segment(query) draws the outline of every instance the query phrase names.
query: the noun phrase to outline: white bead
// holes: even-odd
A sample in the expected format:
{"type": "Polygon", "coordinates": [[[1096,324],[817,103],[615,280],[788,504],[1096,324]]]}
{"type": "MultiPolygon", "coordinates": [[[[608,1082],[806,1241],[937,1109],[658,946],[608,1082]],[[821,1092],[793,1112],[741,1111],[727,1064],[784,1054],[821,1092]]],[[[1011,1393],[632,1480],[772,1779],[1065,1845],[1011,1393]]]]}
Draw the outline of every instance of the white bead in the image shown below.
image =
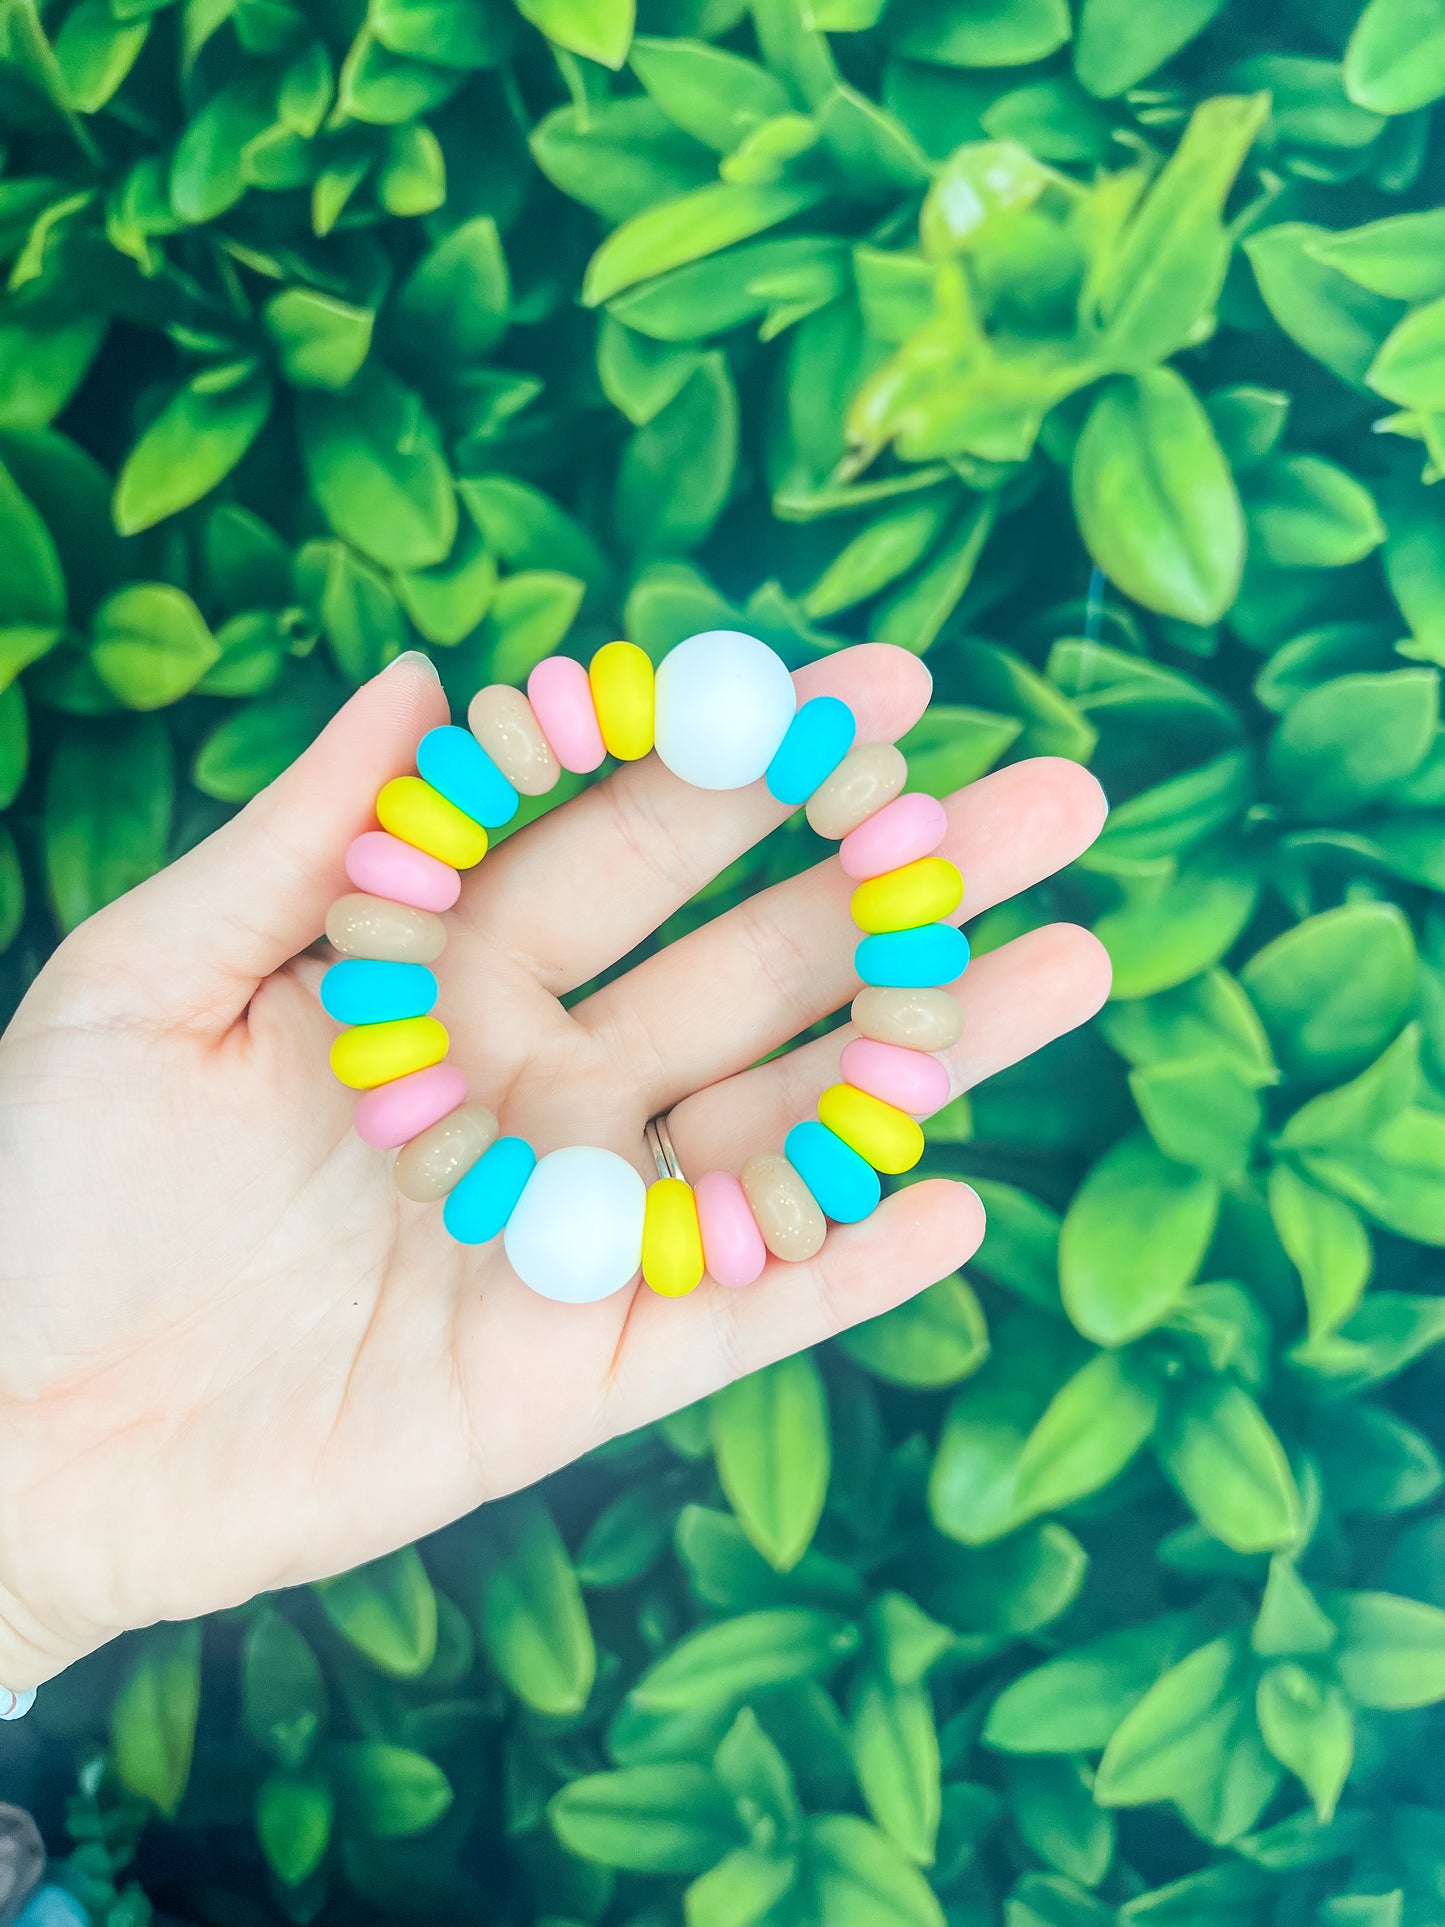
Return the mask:
{"type": "Polygon", "coordinates": [[[741,632],[718,630],[695,635],[677,645],[663,660],[656,675],[655,747],[662,762],[685,783],[707,790],[724,791],[745,787],[761,778],[781,743],[798,705],[792,678],[781,658],[765,643],[741,632]]]}
{"type": "Polygon", "coordinates": [[[504,1247],[511,1266],[521,1280],[540,1295],[558,1302],[578,1304],[600,1301],[625,1287],[640,1270],[646,1190],[643,1179],[630,1163],[614,1153],[594,1147],[573,1146],[550,1153],[538,1162],[504,1230],[504,1247]]]}

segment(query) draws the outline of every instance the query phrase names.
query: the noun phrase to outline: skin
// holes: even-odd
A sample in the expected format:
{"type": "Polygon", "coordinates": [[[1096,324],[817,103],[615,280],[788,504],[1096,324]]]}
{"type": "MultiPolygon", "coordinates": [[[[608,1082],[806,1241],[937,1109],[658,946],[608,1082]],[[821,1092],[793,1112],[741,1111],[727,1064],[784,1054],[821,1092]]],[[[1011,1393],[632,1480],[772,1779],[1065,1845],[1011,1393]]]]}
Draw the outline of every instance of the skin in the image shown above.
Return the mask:
{"type": "MultiPolygon", "coordinates": [[[[18,1690],[40,1683],[121,1631],[209,1612],[375,1558],[747,1372],[898,1304],[967,1261],[984,1233],[982,1206],[966,1184],[932,1179],[901,1189],[864,1225],[834,1229],[815,1261],[769,1268],[754,1287],[664,1301],[639,1284],[595,1306],[555,1306],[520,1286],[497,1245],[464,1249],[446,1236],[439,1211],[398,1198],[389,1163],[350,1132],[353,1097],[329,1077],[316,945],[351,836],[370,826],[376,789],[411,766],[418,738],[448,714],[430,665],[413,655],[362,688],[295,765],[207,842],[82,925],[55,951],[0,1042],[0,1682],[18,1690]]],[[[542,1151],[578,1141],[608,1145],[648,1172],[642,1125],[667,1109],[684,1169],[731,1168],[781,1138],[834,1078],[845,1031],[757,1069],[759,1058],[854,995],[848,883],[833,862],[732,909],[566,1013],[557,999],[616,961],[785,815],[760,785],[724,797],[686,789],[652,758],[622,770],[498,847],[467,880],[438,969],[442,1010],[472,1090],[542,1151]]],[[[970,916],[1047,876],[1090,845],[1106,813],[1099,785],[1075,764],[1046,758],[999,771],[950,799],[946,853],[966,871],[970,916]]],[[[977,960],[958,987],[965,1036],[945,1058],[958,1092],[1089,1018],[1108,994],[1108,961],[1087,931],[1054,925],[977,960]]],[[[798,672],[799,697],[832,692],[854,705],[862,739],[898,738],[928,705],[929,673],[905,651],[864,645],[798,672]]]]}

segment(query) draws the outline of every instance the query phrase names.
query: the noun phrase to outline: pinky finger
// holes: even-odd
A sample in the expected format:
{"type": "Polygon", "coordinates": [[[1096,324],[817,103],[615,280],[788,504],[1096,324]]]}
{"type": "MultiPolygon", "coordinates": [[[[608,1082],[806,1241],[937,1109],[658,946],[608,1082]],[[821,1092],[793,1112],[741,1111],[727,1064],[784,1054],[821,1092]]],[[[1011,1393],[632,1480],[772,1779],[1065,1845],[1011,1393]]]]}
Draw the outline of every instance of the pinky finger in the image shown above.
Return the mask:
{"type": "Polygon", "coordinates": [[[690,1403],[747,1374],[894,1308],[963,1265],[979,1247],[985,1228],[985,1211],[975,1191],[959,1181],[930,1179],[908,1185],[888,1198],[864,1223],[832,1227],[818,1257],[801,1265],[772,1261],[754,1286],[732,1290],[708,1282],[684,1300],[659,1298],[644,1286],[638,1288],[615,1356],[608,1396],[609,1432],[624,1432],[690,1403]]]}

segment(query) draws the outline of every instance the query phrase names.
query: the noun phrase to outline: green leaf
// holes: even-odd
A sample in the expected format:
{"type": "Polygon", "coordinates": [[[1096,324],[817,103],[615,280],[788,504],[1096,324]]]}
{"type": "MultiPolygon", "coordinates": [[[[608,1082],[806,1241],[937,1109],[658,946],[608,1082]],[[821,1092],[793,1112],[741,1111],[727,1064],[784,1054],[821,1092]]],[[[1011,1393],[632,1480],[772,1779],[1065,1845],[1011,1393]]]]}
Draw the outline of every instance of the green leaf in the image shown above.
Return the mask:
{"type": "Polygon", "coordinates": [[[1060,1242],[1060,1279],[1064,1304],[1076,1327],[1094,1342],[1114,1346],[1130,1342],[1166,1318],[1194,1279],[1213,1232],[1219,1201],[1218,1181],[1166,1159],[1142,1133],[1118,1143],[1088,1174],[1065,1215],[1060,1242]]]}
{"type": "Polygon", "coordinates": [[[58,628],[65,622],[67,602],[66,585],[55,543],[42,517],[22,492],[7,469],[0,467],[0,607],[6,627],[38,634],[58,628]]]}
{"type": "Polygon", "coordinates": [[[1377,392],[1405,408],[1426,411],[1445,410],[1445,299],[1439,299],[1410,311],[1385,340],[1367,374],[1367,382],[1377,392]]]}
{"type": "Polygon", "coordinates": [[[1269,1209],[1281,1242],[1300,1275],[1307,1308],[1311,1340],[1326,1337],[1351,1316],[1362,1296],[1374,1265],[1370,1236],[1358,1214],[1347,1203],[1308,1183],[1287,1165],[1277,1164],[1271,1171],[1269,1181],[1269,1209]]]}
{"type": "Polygon", "coordinates": [[[438,1601],[417,1548],[405,1547],[393,1554],[313,1587],[324,1615],[343,1638],[384,1672],[400,1678],[415,1678],[428,1671],[437,1651],[438,1601]]]}
{"type": "Polygon", "coordinates": [[[866,1806],[876,1823],[911,1862],[924,1867],[933,1864],[941,1811],[941,1773],[938,1738],[931,1700],[926,1686],[901,1687],[865,1673],[853,1696],[851,1741],[854,1762],[866,1806]]]}
{"type": "Polygon", "coordinates": [[[1429,301],[1445,293],[1445,266],[1440,251],[1445,245],[1445,209],[1435,208],[1387,217],[1341,233],[1322,232],[1309,248],[1315,258],[1346,275],[1363,288],[1398,301],[1429,301]]]}
{"type": "Polygon", "coordinates": [[[1101,1760],[1095,1784],[1095,1799],[1104,1805],[1136,1805],[1172,1798],[1193,1826],[1207,1838],[1224,1845],[1252,1828],[1279,1782],[1279,1769],[1258,1736],[1252,1695],[1247,1692],[1234,1640],[1218,1639],[1192,1653],[1160,1678],[1117,1728],[1101,1760]]]}
{"type": "Polygon", "coordinates": [[[714,352],[704,357],[673,399],[631,437],[619,466],[614,521],[623,540],[638,553],[677,552],[693,547],[707,535],[728,501],[737,460],[739,429],[737,397],[725,356],[714,352]]]}
{"type": "MultiPolygon", "coordinates": [[[[394,576],[395,593],[413,624],[428,641],[451,647],[473,634],[491,607],[498,590],[497,563],[470,523],[460,530],[452,554],[437,568],[394,576]]],[[[508,614],[518,615],[520,598],[516,583],[526,578],[512,577],[508,614]]],[[[508,623],[505,629],[514,631],[518,624],[508,623]]]]}
{"type": "Polygon", "coordinates": [[[384,567],[405,571],[425,569],[443,562],[451,552],[457,529],[456,497],[438,432],[417,395],[375,365],[368,367],[342,397],[306,389],[297,395],[301,452],[308,480],[321,510],[336,534],[384,567]]]}
{"type": "Polygon", "coordinates": [[[469,4],[467,0],[373,0],[366,13],[369,26],[382,45],[395,54],[407,55],[458,68],[489,67],[501,60],[509,49],[511,40],[507,12],[499,6],[469,4]]]}
{"type": "Polygon", "coordinates": [[[1172,4],[1140,10],[1129,5],[1127,0],[1084,0],[1075,36],[1074,68],[1083,86],[1102,100],[1117,97],[1147,78],[1200,33],[1220,11],[1224,0],[1172,0],[1172,4]]]}
{"type": "Polygon", "coordinates": [[[1112,1482],[1152,1435],[1161,1408],[1160,1387],[1146,1365],[1127,1356],[1104,1351],[1092,1359],[1056,1393],[1028,1437],[1018,1465],[1015,1504],[1029,1513],[1057,1510],[1112,1482]]]}
{"type": "Polygon", "coordinates": [[[1195,1387],[1172,1405],[1154,1441],[1160,1464],[1208,1532],[1235,1551],[1252,1554],[1293,1544],[1302,1526],[1301,1502],[1283,1446],[1253,1399],[1239,1385],[1213,1379],[1195,1387]]]}
{"type": "Polygon", "coordinates": [[[1242,968],[1240,978],[1268,1031],[1283,1068],[1321,1083],[1356,1069],[1376,1056],[1397,1033],[1410,1011],[1416,979],[1416,950],[1409,922],[1395,904],[1359,901],[1306,919],[1258,951],[1242,968]]]}
{"type": "Polygon", "coordinates": [[[803,1818],[792,1773],[780,1749],[767,1734],[750,1708],[742,1709],[717,1747],[713,1763],[716,1776],[733,1796],[740,1817],[755,1826],[759,1820],[771,1825],[776,1842],[792,1845],[803,1818]]]}
{"type": "Polygon", "coordinates": [[[929,1616],[902,1592],[886,1592],[876,1595],[869,1604],[868,1625],[870,1648],[883,1677],[896,1687],[911,1687],[919,1684],[936,1661],[951,1649],[952,1633],[929,1616]]]}
{"type": "Polygon", "coordinates": [[[758,234],[812,205],[820,196],[820,189],[806,184],[780,182],[757,186],[722,183],[703,187],[634,215],[605,240],[590,262],[582,285],[583,304],[594,308],[637,283],[718,252],[758,234]]]}
{"type": "Polygon", "coordinates": [[[1109,1871],[1115,1851],[1115,1825],[1112,1814],[1098,1808],[1093,1797],[1093,1776],[1077,1757],[1016,1757],[1007,1763],[1007,1782],[1014,1823],[1031,1852],[1059,1873],[1085,1887],[1096,1887],[1109,1871]]]}
{"type": "Polygon", "coordinates": [[[318,289],[297,286],[285,289],[268,301],[262,314],[266,331],[276,346],[280,371],[292,385],[335,391],[345,389],[362,367],[371,344],[374,317],[371,311],[318,289]]]}
{"type": "Polygon", "coordinates": [[[677,1553],[695,1595],[706,1605],[724,1612],[750,1611],[759,1608],[806,1602],[850,1611],[861,1604],[862,1586],[857,1574],[845,1563],[811,1549],[786,1573],[778,1573],[749,1542],[733,1514],[689,1503],[678,1513],[674,1535],[677,1553]]]}
{"type": "Polygon", "coordinates": [[[1287,222],[1255,233],[1243,244],[1265,304],[1281,329],[1309,354],[1345,380],[1360,385],[1379,348],[1400,314],[1399,305],[1360,287],[1315,256],[1314,248],[1331,238],[1328,230],[1302,222],[1287,222]]]}
{"type": "Polygon", "coordinates": [[[586,1589],[630,1584],[653,1566],[671,1539],[677,1488],[661,1479],[624,1490],[597,1514],[579,1548],[574,1563],[579,1581],[586,1589]]]}
{"type": "Polygon", "coordinates": [[[1130,1072],[1129,1085],[1142,1118],[1159,1151],[1173,1162],[1192,1166],[1225,1180],[1245,1167],[1262,1122],[1262,1104],[1249,1078],[1233,1063],[1220,1056],[1172,1059],[1143,1066],[1130,1072]]]}
{"type": "Polygon", "coordinates": [[[1237,492],[1204,410],[1186,384],[1169,369],[1113,383],[1096,399],[1075,450],[1072,474],[1073,499],[1080,530],[1094,560],[1118,587],[1148,608],[1201,625],[1217,621],[1237,593],[1244,559],[1244,527],[1237,492]]]}
{"type": "Polygon", "coordinates": [[[555,44],[611,69],[620,69],[627,58],[634,26],[634,0],[516,0],[519,12],[555,44]]]}
{"type": "Polygon", "coordinates": [[[248,1624],[241,1663],[242,1712],[247,1733],[283,1767],[295,1771],[304,1765],[326,1719],[326,1689],[320,1665],[306,1637],[283,1615],[270,1607],[262,1609],[248,1624]]]}
{"type": "Polygon", "coordinates": [[[830,1462],[830,1427],[821,1374],[811,1357],[802,1352],[738,1381],[712,1396],[709,1408],[713,1452],[724,1493],[750,1540],[776,1570],[786,1571],[795,1565],[812,1541],[827,1493],[830,1462]]]}
{"type": "Polygon", "coordinates": [[[102,728],[72,723],[59,743],[49,765],[44,810],[44,864],[50,899],[62,930],[68,930],[160,869],[166,860],[173,814],[175,777],[170,739],[158,718],[141,718],[102,728]]]}
{"type": "MultiPolygon", "coordinates": [[[[28,770],[30,750],[28,711],[23,693],[18,685],[12,684],[0,692],[0,811],[8,810],[21,788],[28,770]]],[[[14,851],[7,851],[7,863],[14,863],[14,851]]],[[[8,925],[9,918],[1,920],[8,925]]]]}
{"type": "Polygon", "coordinates": [[[66,104],[81,113],[96,114],[116,93],[140,54],[150,31],[150,19],[117,20],[104,0],[83,0],[65,17],[54,43],[55,58],[63,79],[66,104]]]}
{"type": "MultiPolygon", "coordinates": [[[[1179,144],[1128,223],[1116,246],[1097,264],[1092,289],[1102,333],[1101,350],[1118,367],[1140,370],[1141,380],[1153,362],[1197,340],[1210,330],[1230,257],[1231,241],[1220,221],[1225,201],[1246,156],[1269,116],[1269,96],[1263,93],[1245,97],[1222,96],[1202,102],[1195,110],[1179,144]]],[[[1189,458],[1197,468],[1202,458],[1197,453],[1189,458]]]]}
{"type": "Polygon", "coordinates": [[[319,1773],[272,1772],[257,1789],[255,1819],[257,1835],[269,1868],[284,1885],[296,1887],[310,1878],[324,1858],[331,1838],[335,1801],[329,1781],[319,1773]]]}
{"type": "Polygon", "coordinates": [[[853,1815],[838,1813],[814,1818],[809,1824],[805,1859],[819,1914],[832,1927],[944,1927],[944,1913],[924,1878],[879,1830],[853,1815]]]}
{"type": "Polygon", "coordinates": [[[101,681],[129,709],[150,710],[168,706],[187,694],[219,659],[220,648],[192,599],[181,590],[161,583],[141,583],[120,590],[108,598],[95,613],[90,660],[101,681]]]}
{"type": "Polygon", "coordinates": [[[322,691],[309,695],[266,699],[246,704],[226,717],[200,744],[192,764],[192,781],[202,794],[227,803],[242,803],[259,792],[307,748],[326,720],[335,703],[322,691]]]}
{"type": "Polygon", "coordinates": [[[857,1628],[837,1614],[799,1606],[749,1613],[692,1631],[646,1671],[631,1690],[637,1705],[662,1712],[741,1704],[765,1688],[825,1674],[856,1648],[858,1641],[857,1628]]]}
{"type": "Polygon", "coordinates": [[[450,1809],[454,1798],[452,1785],[440,1766],[417,1751],[393,1744],[368,1740],[336,1742],[327,1749],[326,1762],[341,1818],[346,1825],[373,1839],[386,1840],[411,1836],[429,1830],[450,1809]]]}
{"type": "Polygon", "coordinates": [[[908,500],[876,517],[850,539],[826,567],[803,598],[803,608],[809,617],[819,621],[874,595],[918,564],[944,526],[949,500],[941,493],[915,500],[908,500]]]}
{"type": "Polygon", "coordinates": [[[741,1830],[726,1790],[706,1767],[678,1760],[666,1765],[629,1767],[616,1772],[585,1775],[565,1786],[549,1801],[548,1818],[554,1833],[568,1851],[586,1860],[637,1872],[666,1874],[695,1873],[712,1866],[741,1842],[741,1830]]]}
{"type": "Polygon", "coordinates": [[[1412,1105],[1378,1128],[1367,1144],[1339,1143],[1325,1150],[1303,1153],[1300,1160],[1307,1175],[1356,1205],[1378,1223],[1404,1237],[1432,1245],[1445,1243],[1445,1115],[1412,1105]]]}
{"type": "Polygon", "coordinates": [[[1171,1615],[1098,1636],[1016,1678],[993,1700],[982,1735],[988,1745],[1013,1754],[1069,1754],[1103,1749],[1124,1719],[1162,1675],[1181,1658],[1186,1648],[1187,1626],[1182,1615],[1171,1615]]]}
{"type": "Polygon", "coordinates": [[[961,1382],[980,1368],[989,1355],[988,1327],[976,1295],[962,1275],[955,1274],[882,1315],[851,1328],[840,1336],[839,1346],[868,1372],[886,1382],[915,1389],[938,1389],[961,1382]]]}
{"type": "Polygon", "coordinates": [[[685,1927],[751,1927],[764,1922],[793,1886],[797,1866],[792,1856],[779,1856],[743,1846],[731,1852],[691,1883],[682,1898],[685,1927]]]}
{"type": "Polygon", "coordinates": [[[412,338],[408,352],[420,379],[441,364],[450,373],[483,358],[507,330],[511,308],[510,278],[496,222],[489,216],[478,216],[455,227],[424,256],[402,286],[396,301],[395,318],[403,339],[412,338]]]}
{"type": "Polygon", "coordinates": [[[147,529],[199,501],[228,476],[249,450],[270,415],[272,400],[270,383],[255,375],[217,393],[198,376],[177,391],[144,431],[126,457],[116,482],[113,507],[115,527],[124,536],[147,529]]]}
{"type": "Polygon", "coordinates": [[[1251,1634],[1251,1649],[1262,1657],[1314,1655],[1330,1651],[1338,1632],[1312,1593],[1299,1577],[1292,1558],[1278,1553],[1270,1562],[1269,1578],[1251,1634]]]}
{"type": "Polygon", "coordinates": [[[894,38],[899,51],[912,58],[967,68],[995,68],[1019,66],[1044,59],[1069,40],[1072,28],[1065,0],[962,0],[915,0],[894,38]]]}
{"type": "Polygon", "coordinates": [[[1384,540],[1386,529],[1368,489],[1337,465],[1315,456],[1291,454],[1273,457],[1246,477],[1245,503],[1253,553],[1278,567],[1341,568],[1362,559],[1384,540]]]}
{"type": "Polygon", "coordinates": [[[201,1690],[202,1629],[198,1622],[159,1626],[140,1636],[140,1647],[115,1696],[110,1714],[110,1750],[116,1776],[127,1790],[153,1803],[167,1818],[174,1818],[189,1780],[201,1690]]]}
{"type": "Polygon", "coordinates": [[[1440,1460],[1429,1439],[1383,1407],[1363,1402],[1353,1402],[1332,1408],[1328,1421],[1315,1439],[1315,1455],[1331,1506],[1339,1513],[1384,1516],[1411,1509],[1433,1498],[1445,1480],[1440,1460]]]}
{"type": "Polygon", "coordinates": [[[1027,1515],[1019,1503],[1017,1489],[1020,1462],[1026,1439],[1047,1407],[1052,1389],[1077,1368],[1083,1349],[1065,1324],[1021,1307],[998,1322],[992,1356],[982,1371],[952,1402],[945,1419],[931,1473],[928,1493],[930,1514],[940,1531],[966,1545],[984,1545],[1013,1531],[1027,1515]]]}
{"type": "Polygon", "coordinates": [[[1313,1098],[1292,1115],[1276,1140],[1280,1148],[1297,1152],[1368,1140],[1416,1100],[1420,1090],[1420,1030],[1412,1023],[1374,1063],[1346,1086],[1313,1098]]]}
{"type": "Polygon", "coordinates": [[[1355,25],[1344,55],[1344,81],[1352,100],[1383,114],[1405,114],[1445,95],[1445,7],[1440,0],[1370,0],[1355,25]]]}
{"type": "Polygon", "coordinates": [[[1352,1764],[1354,1745],[1354,1717],[1349,1703],[1337,1687],[1325,1683],[1299,1665],[1288,1663],[1274,1666],[1261,1676],[1257,1691],[1257,1711],[1260,1733],[1273,1756],[1302,1782],[1311,1795],[1320,1821],[1326,1824],[1332,1817],[1352,1764]]]}
{"type": "Polygon", "coordinates": [[[477,1555],[472,1601],[479,1638],[502,1679],[525,1704],[544,1714],[563,1716],[578,1713],[589,1699],[596,1672],[596,1649],[577,1578],[565,1546],[544,1503],[526,1494],[493,1504],[486,1513],[486,1528],[477,1555]]]}
{"type": "Polygon", "coordinates": [[[397,596],[386,578],[340,542],[307,547],[302,560],[316,559],[324,570],[319,607],[320,620],[339,669],[352,684],[359,684],[379,672],[408,639],[397,596]]]}
{"type": "Polygon", "coordinates": [[[545,176],[566,194],[596,210],[610,222],[622,222],[666,198],[706,183],[714,173],[714,157],[685,135],[648,99],[637,96],[588,103],[585,112],[574,105],[556,109],[540,121],[529,137],[530,152],[545,176]]]}
{"type": "Polygon", "coordinates": [[[1338,677],[1300,695],[1288,708],[1270,742],[1269,770],[1276,791],[1299,815],[1327,817],[1345,814],[1388,792],[1419,766],[1433,744],[1439,725],[1439,678],[1437,670],[1422,668],[1338,677]]]}
{"type": "Polygon", "coordinates": [[[1362,1591],[1335,1594],[1326,1602],[1341,1634],[1336,1656],[1340,1681],[1357,1706],[1384,1710],[1405,1710],[1435,1704],[1445,1697],[1445,1612],[1438,1607],[1384,1592],[1362,1591]]]}
{"type": "Polygon", "coordinates": [[[752,129],[790,109],[789,94],[776,77],[756,62],[702,41],[685,38],[638,37],[631,43],[631,66],[652,100],[680,129],[720,154],[729,154],[752,129]]]}

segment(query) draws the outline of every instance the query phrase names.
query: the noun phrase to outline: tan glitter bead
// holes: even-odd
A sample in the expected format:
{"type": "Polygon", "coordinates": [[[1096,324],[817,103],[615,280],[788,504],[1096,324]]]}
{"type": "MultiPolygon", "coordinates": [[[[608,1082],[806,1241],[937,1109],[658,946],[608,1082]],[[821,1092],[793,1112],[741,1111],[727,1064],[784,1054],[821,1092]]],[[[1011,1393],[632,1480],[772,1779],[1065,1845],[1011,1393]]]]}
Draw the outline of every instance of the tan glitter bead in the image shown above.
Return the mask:
{"type": "Polygon", "coordinates": [[[764,1242],[772,1256],[795,1263],[813,1257],[822,1246],[826,1233],[825,1217],[795,1168],[780,1152],[756,1154],[745,1163],[740,1174],[741,1185],[764,1242]]]}
{"type": "Polygon", "coordinates": [[[818,835],[840,841],[901,793],[908,774],[905,756],[894,744],[877,742],[855,746],[812,796],[805,809],[808,822],[818,835]]]}
{"type": "Polygon", "coordinates": [[[963,1021],[960,1006],[946,990],[934,988],[902,988],[867,986],[855,997],[851,1013],[853,1022],[863,1037],[926,1052],[944,1051],[962,1035],[963,1021]]]}
{"type": "Polygon", "coordinates": [[[558,782],[561,768],[524,693],[510,685],[485,686],[473,697],[468,712],[468,724],[474,736],[504,776],[521,795],[536,796],[549,792],[558,782]]]}
{"type": "Polygon", "coordinates": [[[393,1171],[396,1187],[404,1196],[419,1203],[433,1202],[446,1196],[499,1136],[499,1123],[492,1110],[479,1103],[464,1103],[400,1148],[393,1171]]]}
{"type": "Polygon", "coordinates": [[[326,935],[333,947],[346,956],[384,961],[429,964],[442,954],[446,940],[446,926],[440,916],[380,897],[358,892],[344,895],[333,903],[326,918],[326,935]]]}

